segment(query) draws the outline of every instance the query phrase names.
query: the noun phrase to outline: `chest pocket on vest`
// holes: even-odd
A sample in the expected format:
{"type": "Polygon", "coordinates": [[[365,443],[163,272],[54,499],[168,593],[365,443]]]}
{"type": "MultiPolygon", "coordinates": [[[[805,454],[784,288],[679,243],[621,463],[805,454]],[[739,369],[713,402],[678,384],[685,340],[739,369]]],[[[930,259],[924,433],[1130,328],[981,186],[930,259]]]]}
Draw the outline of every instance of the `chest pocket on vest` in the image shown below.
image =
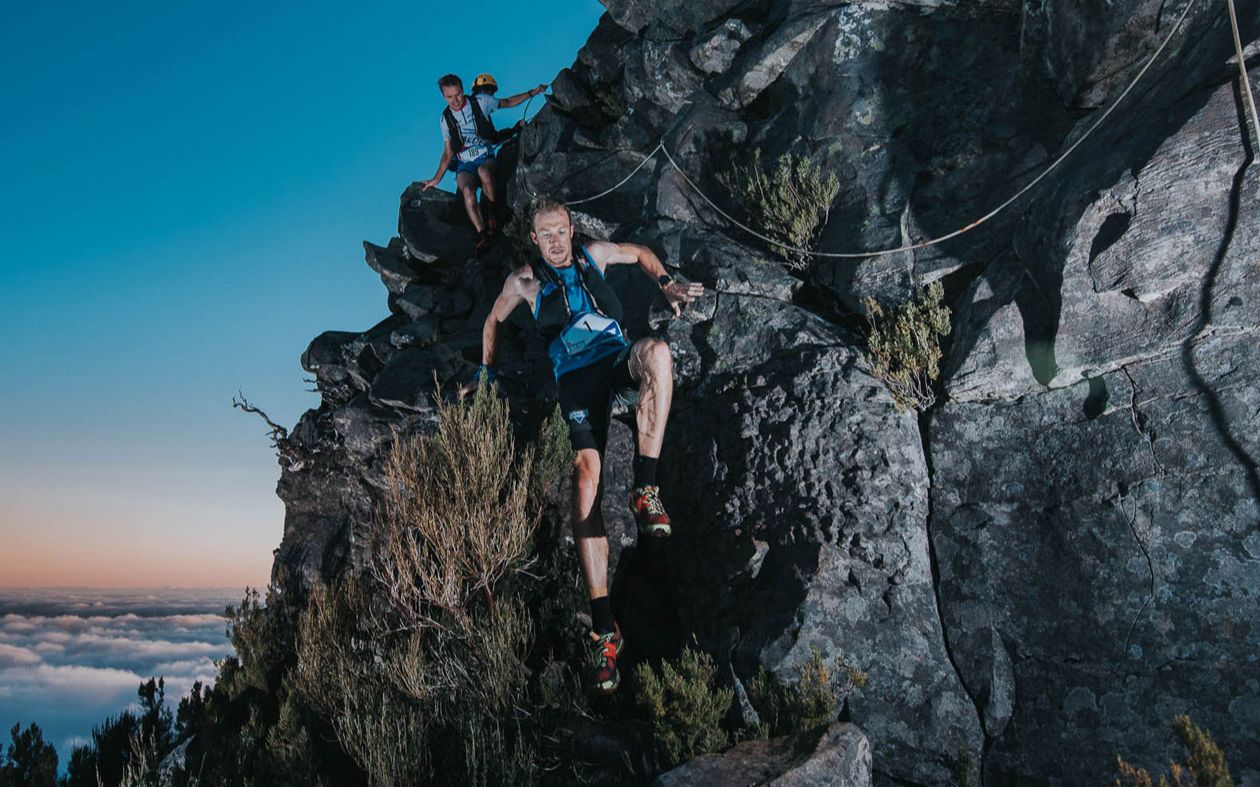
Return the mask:
{"type": "Polygon", "coordinates": [[[587,312],[574,317],[561,332],[559,337],[567,354],[572,357],[606,339],[623,340],[622,332],[616,321],[597,313],[587,312]]]}

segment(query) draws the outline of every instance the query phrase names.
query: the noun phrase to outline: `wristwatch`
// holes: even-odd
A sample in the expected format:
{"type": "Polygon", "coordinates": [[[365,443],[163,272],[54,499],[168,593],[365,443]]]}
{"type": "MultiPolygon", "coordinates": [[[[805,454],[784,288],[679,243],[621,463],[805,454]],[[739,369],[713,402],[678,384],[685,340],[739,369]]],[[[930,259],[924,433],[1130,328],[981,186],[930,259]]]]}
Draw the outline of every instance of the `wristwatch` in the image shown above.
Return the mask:
{"type": "Polygon", "coordinates": [[[658,284],[662,290],[674,281],[673,277],[666,273],[657,278],[658,284]]]}

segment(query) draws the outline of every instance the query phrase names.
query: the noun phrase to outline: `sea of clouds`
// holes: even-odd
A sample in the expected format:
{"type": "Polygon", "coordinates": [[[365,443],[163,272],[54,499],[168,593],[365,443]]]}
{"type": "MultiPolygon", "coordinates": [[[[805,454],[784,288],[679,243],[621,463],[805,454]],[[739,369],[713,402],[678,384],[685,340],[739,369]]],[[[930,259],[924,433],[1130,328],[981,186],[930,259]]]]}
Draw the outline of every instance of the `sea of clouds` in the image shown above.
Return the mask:
{"type": "Polygon", "coordinates": [[[211,684],[216,673],[215,662],[231,653],[223,615],[226,605],[240,603],[243,589],[22,589],[0,588],[0,742],[7,745],[12,724],[38,723],[47,741],[56,745],[63,768],[72,747],[89,740],[93,726],[137,703],[137,686],[151,677],[164,677],[167,701],[173,709],[197,680],[211,684]]]}

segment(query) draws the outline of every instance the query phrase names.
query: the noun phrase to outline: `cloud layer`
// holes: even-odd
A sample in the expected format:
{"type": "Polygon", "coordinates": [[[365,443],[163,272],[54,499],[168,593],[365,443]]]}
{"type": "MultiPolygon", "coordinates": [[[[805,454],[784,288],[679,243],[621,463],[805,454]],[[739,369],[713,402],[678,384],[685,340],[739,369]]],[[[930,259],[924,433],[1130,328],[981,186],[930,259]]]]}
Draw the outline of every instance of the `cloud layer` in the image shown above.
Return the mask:
{"type": "Polygon", "coordinates": [[[211,683],[216,672],[214,662],[232,652],[225,633],[224,607],[239,602],[243,592],[231,590],[188,591],[183,589],[130,591],[106,590],[30,590],[0,589],[0,741],[8,744],[8,730],[16,723],[38,723],[47,739],[57,746],[63,766],[73,745],[90,738],[92,727],[136,702],[139,683],[164,675],[168,702],[174,707],[197,680],[211,683]]]}

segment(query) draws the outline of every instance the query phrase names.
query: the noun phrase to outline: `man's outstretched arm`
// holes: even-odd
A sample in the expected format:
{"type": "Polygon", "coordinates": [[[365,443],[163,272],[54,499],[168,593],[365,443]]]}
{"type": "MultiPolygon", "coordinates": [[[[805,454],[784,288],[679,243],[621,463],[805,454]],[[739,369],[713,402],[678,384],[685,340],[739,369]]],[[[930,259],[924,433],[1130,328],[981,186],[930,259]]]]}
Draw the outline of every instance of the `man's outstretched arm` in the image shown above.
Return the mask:
{"type": "Polygon", "coordinates": [[[503,288],[494,303],[483,325],[483,335],[481,365],[473,381],[461,387],[460,394],[464,395],[474,390],[480,377],[485,376],[487,383],[494,381],[498,352],[497,344],[500,324],[508,319],[517,306],[525,300],[523,293],[522,278],[520,272],[513,272],[506,280],[503,288]]]}
{"type": "Polygon", "coordinates": [[[683,283],[674,281],[656,254],[648,247],[637,244],[596,241],[588,244],[586,248],[592,259],[602,269],[611,264],[638,264],[641,270],[658,284],[664,297],[676,316],[681,315],[682,307],[700,298],[703,294],[703,284],[696,282],[683,283]]]}
{"type": "Polygon", "coordinates": [[[500,109],[512,108],[520,104],[529,98],[542,93],[547,89],[547,84],[541,84],[536,87],[524,92],[505,98],[498,100],[497,108],[500,109]]]}
{"type": "Polygon", "coordinates": [[[440,159],[437,171],[434,177],[421,183],[423,190],[427,191],[437,186],[446,172],[449,165],[453,157],[453,152],[450,140],[445,140],[444,150],[440,159]]]}

